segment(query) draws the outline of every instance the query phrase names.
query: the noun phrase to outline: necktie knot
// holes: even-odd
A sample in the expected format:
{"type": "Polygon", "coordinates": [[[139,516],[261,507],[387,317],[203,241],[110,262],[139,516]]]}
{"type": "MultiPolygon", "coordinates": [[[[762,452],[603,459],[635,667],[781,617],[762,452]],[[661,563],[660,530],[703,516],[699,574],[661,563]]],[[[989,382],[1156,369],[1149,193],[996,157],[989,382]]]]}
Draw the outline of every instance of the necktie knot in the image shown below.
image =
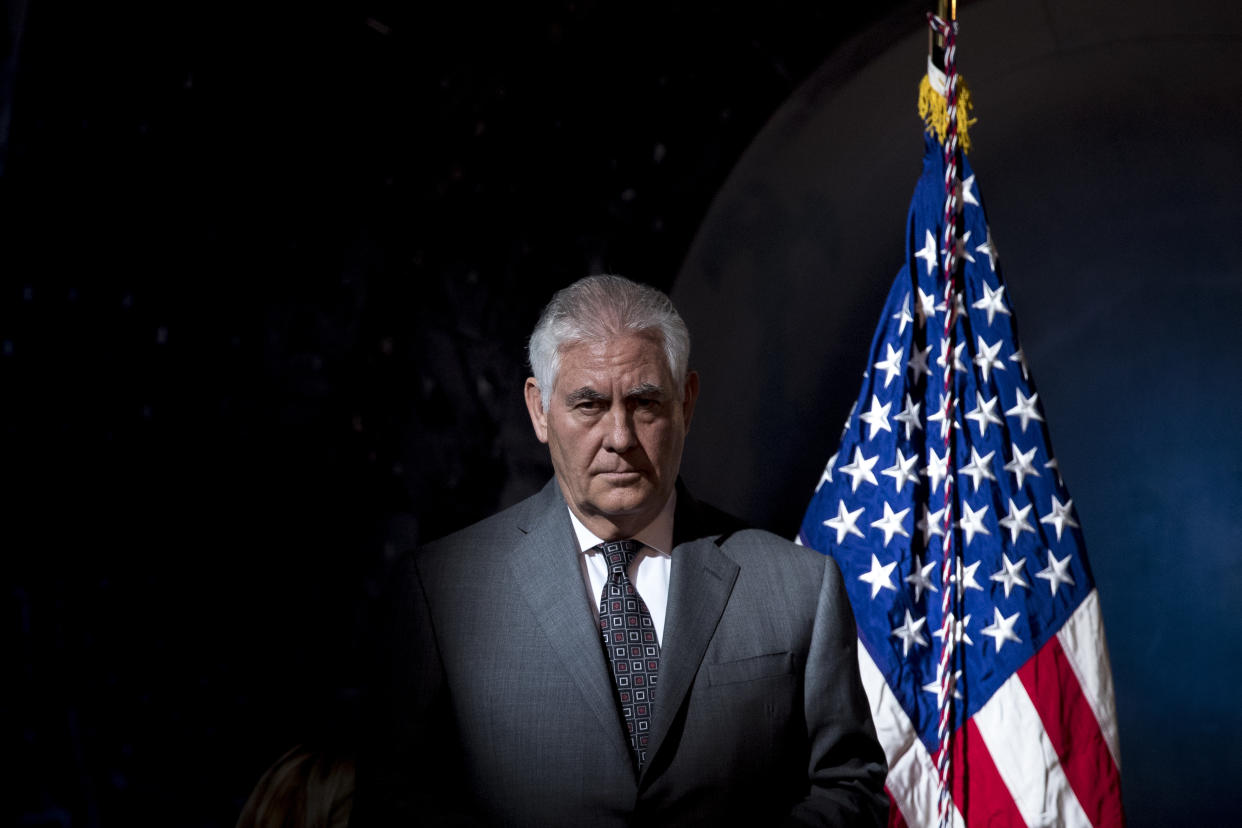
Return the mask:
{"type": "Polygon", "coordinates": [[[599,545],[610,571],[614,575],[626,575],[629,567],[641,546],[636,540],[621,540],[617,541],[605,542],[599,545]]]}

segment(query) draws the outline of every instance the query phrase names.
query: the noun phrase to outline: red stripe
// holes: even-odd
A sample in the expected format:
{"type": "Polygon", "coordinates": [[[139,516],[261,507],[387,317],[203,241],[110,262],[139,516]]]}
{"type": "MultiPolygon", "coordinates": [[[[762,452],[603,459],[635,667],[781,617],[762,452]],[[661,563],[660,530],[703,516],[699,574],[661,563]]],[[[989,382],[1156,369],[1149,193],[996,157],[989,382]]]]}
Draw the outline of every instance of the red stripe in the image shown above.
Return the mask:
{"type": "Polygon", "coordinates": [[[979,826],[1024,826],[1025,823],[984,742],[980,731],[972,718],[954,734],[952,768],[953,798],[968,827],[979,826]]]}
{"type": "Polygon", "coordinates": [[[1085,696],[1058,638],[1054,637],[1017,672],[1038,713],[1071,787],[1091,822],[1097,828],[1118,828],[1124,824],[1121,800],[1119,772],[1109,750],[1098,721],[1085,696]]]}
{"type": "Polygon", "coordinates": [[[897,803],[887,788],[885,790],[889,798],[889,809],[888,828],[908,828],[907,824],[901,812],[897,803]]]}

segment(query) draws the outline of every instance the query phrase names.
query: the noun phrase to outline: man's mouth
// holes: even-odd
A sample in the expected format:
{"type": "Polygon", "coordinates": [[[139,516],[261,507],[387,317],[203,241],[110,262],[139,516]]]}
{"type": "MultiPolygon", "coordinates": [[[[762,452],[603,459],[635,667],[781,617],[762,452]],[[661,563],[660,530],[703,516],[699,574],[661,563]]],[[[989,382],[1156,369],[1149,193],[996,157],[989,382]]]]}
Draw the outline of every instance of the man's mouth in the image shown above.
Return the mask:
{"type": "Polygon", "coordinates": [[[641,477],[641,471],[629,469],[631,470],[625,470],[607,471],[598,473],[599,476],[607,480],[611,480],[620,482],[632,480],[641,477]]]}

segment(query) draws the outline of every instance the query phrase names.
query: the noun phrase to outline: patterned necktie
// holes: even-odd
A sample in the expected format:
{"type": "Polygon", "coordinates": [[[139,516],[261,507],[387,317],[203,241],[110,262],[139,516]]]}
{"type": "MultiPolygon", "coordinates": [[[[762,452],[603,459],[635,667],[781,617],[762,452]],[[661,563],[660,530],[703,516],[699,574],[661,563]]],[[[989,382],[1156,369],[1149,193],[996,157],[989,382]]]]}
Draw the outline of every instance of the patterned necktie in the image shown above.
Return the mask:
{"type": "Polygon", "coordinates": [[[646,762],[653,699],[658,677],[660,646],[649,611],[628,576],[628,569],[641,544],[631,539],[604,543],[596,547],[603,553],[610,573],[602,591],[599,616],[603,639],[611,664],[621,710],[638,769],[646,762]]]}

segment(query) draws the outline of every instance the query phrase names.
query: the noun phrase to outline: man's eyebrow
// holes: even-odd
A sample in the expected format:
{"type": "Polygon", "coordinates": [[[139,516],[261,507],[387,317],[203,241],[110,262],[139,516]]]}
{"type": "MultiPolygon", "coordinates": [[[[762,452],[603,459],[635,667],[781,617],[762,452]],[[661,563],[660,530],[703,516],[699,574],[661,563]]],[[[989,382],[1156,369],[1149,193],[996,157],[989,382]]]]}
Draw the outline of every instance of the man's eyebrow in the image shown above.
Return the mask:
{"type": "Polygon", "coordinates": [[[662,399],[666,393],[664,389],[660,386],[649,383],[642,383],[633,387],[625,392],[625,398],[646,397],[653,397],[662,399]]]}
{"type": "Polygon", "coordinates": [[[566,396],[566,403],[571,406],[577,403],[585,401],[605,401],[609,399],[608,396],[592,388],[584,386],[570,392],[566,396]]]}

